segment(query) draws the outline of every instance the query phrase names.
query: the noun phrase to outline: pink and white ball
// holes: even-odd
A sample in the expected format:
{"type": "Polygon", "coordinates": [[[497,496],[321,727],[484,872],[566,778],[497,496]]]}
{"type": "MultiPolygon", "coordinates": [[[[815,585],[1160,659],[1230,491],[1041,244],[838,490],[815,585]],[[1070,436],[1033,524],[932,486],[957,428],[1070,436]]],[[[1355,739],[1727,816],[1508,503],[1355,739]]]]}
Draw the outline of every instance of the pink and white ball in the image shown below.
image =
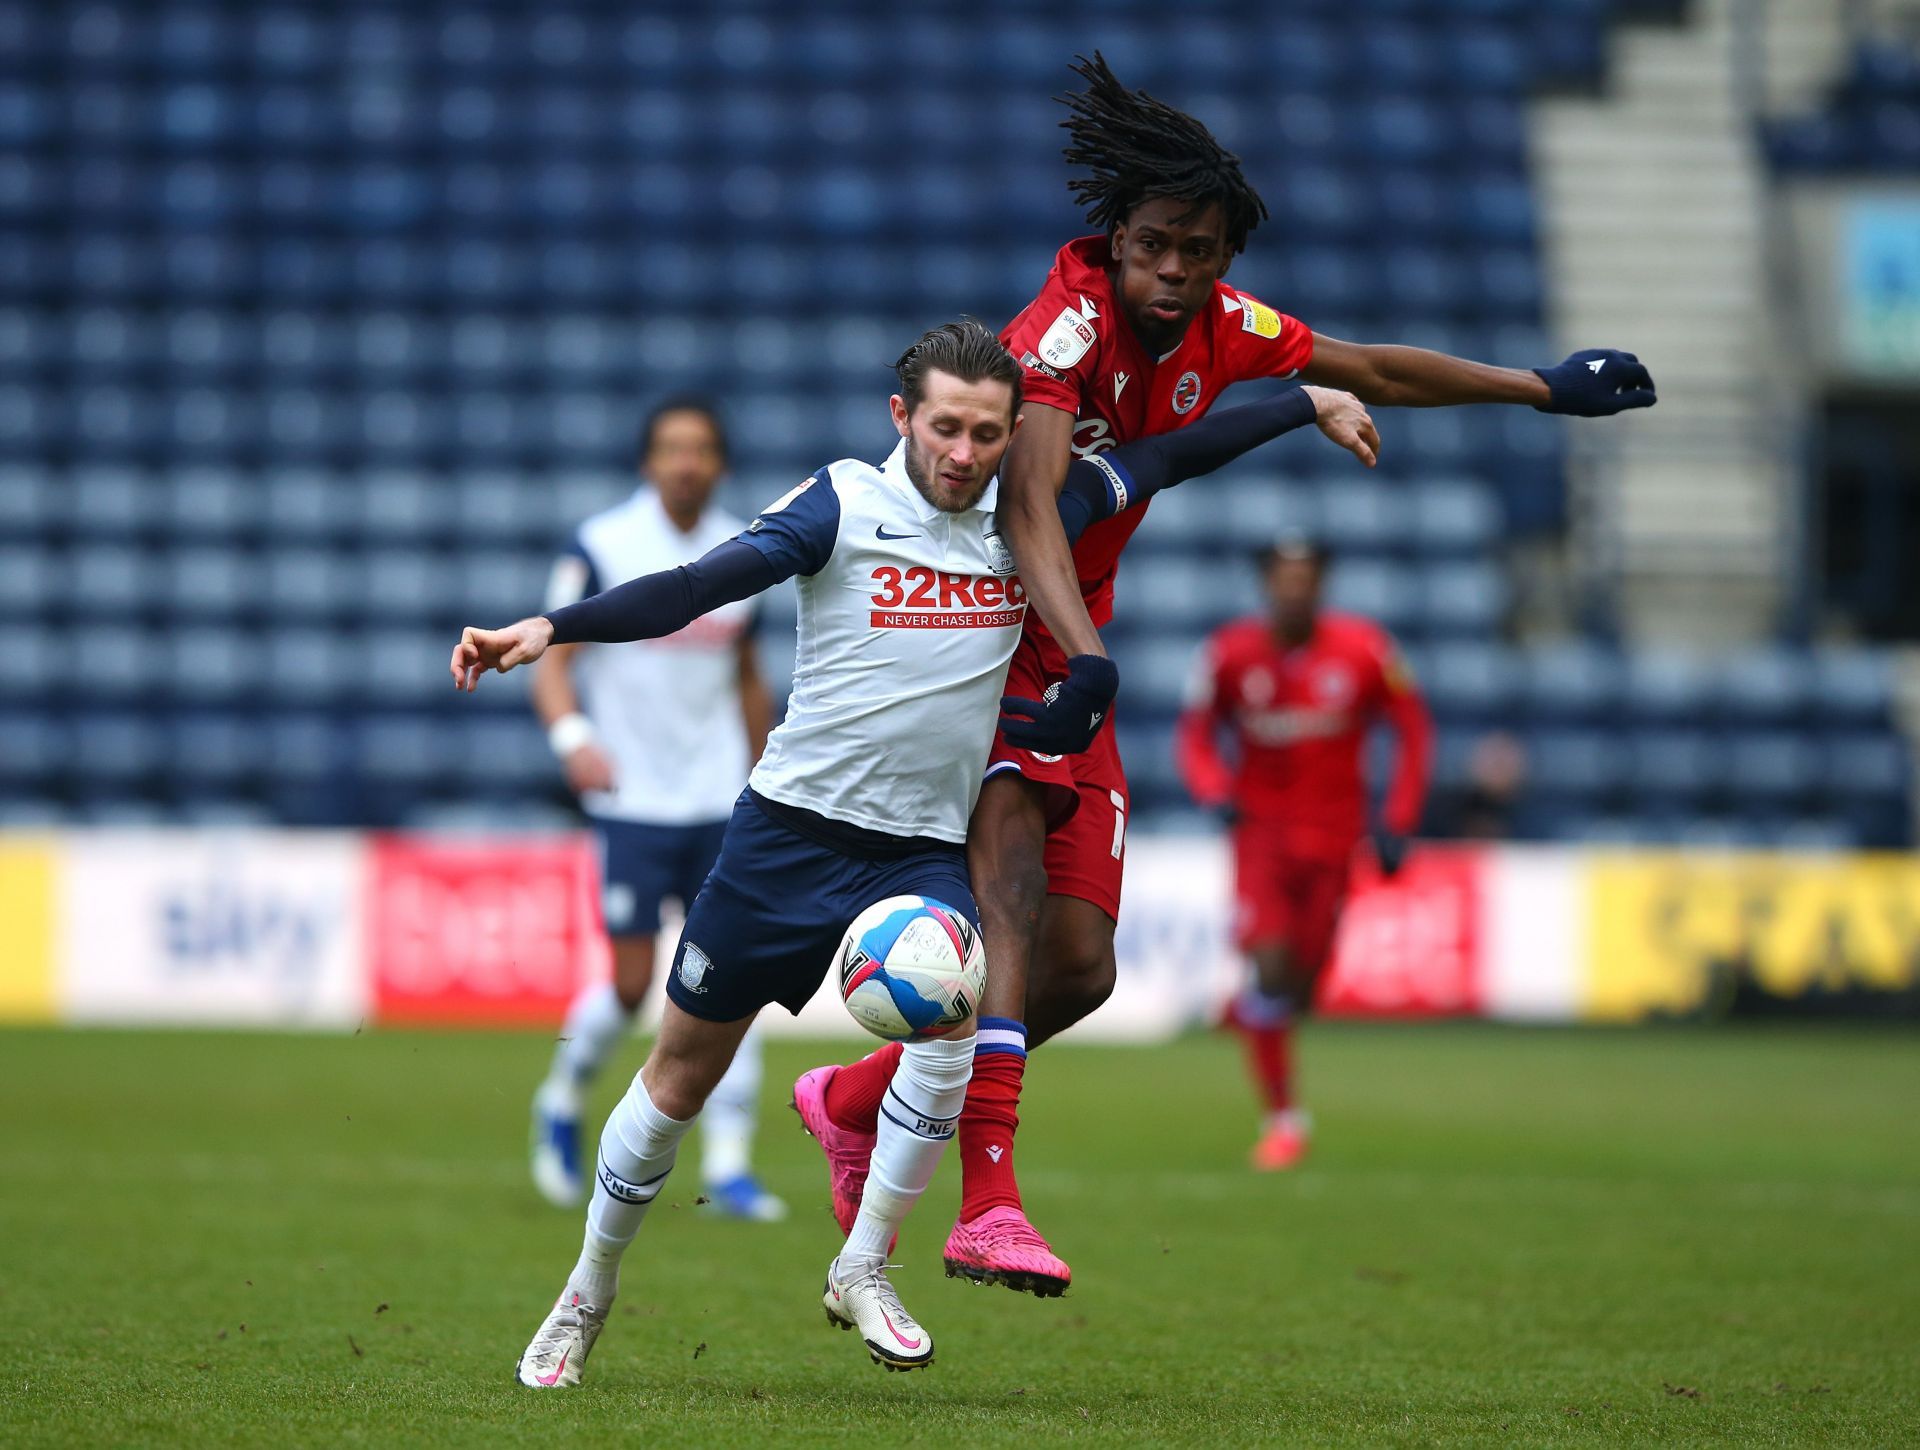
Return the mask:
{"type": "Polygon", "coordinates": [[[876,903],[863,910],[846,931],[836,957],[837,979],[846,1010],[864,1029],[886,1040],[903,1041],[943,1037],[968,1020],[976,1011],[984,985],[985,955],[978,931],[962,912],[933,898],[903,894],[876,903]]]}

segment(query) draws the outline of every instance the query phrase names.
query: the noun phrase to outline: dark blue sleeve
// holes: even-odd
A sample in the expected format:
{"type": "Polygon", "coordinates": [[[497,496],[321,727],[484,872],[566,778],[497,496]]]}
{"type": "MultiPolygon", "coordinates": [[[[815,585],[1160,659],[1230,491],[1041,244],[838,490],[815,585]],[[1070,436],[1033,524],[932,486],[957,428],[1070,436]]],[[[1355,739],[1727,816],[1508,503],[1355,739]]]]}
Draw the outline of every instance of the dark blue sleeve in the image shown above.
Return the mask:
{"type": "Polygon", "coordinates": [[[597,567],[591,554],[585,546],[577,530],[569,539],[564,555],[578,558],[584,563],[586,572],[582,592],[582,598],[601,592],[604,586],[598,574],[597,567]]]}
{"type": "Polygon", "coordinates": [[[1185,428],[1145,438],[1072,462],[1060,496],[1059,511],[1070,545],[1091,524],[1145,503],[1154,493],[1215,470],[1265,442],[1316,420],[1312,399],[1298,386],[1258,402],[1220,411],[1185,428]]]}
{"type": "Polygon", "coordinates": [[[840,506],[828,468],[823,467],[799,486],[763,510],[738,537],[738,541],[760,552],[771,564],[778,578],[815,574],[825,567],[833,552],[840,527],[840,506]]]}
{"type": "Polygon", "coordinates": [[[783,578],[765,555],[736,539],[724,542],[692,563],[637,578],[574,604],[546,613],[553,626],[552,644],[617,643],[668,636],[721,605],[752,597],[783,578]]]}

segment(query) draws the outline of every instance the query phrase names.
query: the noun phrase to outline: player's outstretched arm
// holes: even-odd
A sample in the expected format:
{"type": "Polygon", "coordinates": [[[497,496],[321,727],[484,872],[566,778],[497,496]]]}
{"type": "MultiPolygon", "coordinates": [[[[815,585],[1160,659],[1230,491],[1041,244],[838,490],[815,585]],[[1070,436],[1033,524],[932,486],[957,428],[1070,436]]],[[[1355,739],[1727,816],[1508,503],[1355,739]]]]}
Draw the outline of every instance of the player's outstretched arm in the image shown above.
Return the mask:
{"type": "Polygon", "coordinates": [[[998,522],[1014,557],[1030,602],[1067,656],[1105,656],[1106,652],[1081,595],[1075,566],[1061,523],[1057,502],[1070,464],[1074,414],[1051,405],[1029,402],[1022,407],[1020,422],[1001,464],[998,522]]]}
{"type": "Polygon", "coordinates": [[[1312,423],[1370,467],[1378,460],[1379,436],[1364,406],[1350,394],[1334,389],[1309,386],[1291,388],[1258,402],[1221,410],[1185,428],[1133,441],[1106,453],[1072,462],[1057,507],[1069,544],[1092,523],[1142,504],[1157,492],[1211,472],[1278,436],[1312,423]]]}
{"type": "Polygon", "coordinates": [[[1308,381],[1344,389],[1373,405],[1427,407],[1480,403],[1525,404],[1547,412],[1596,417],[1654,405],[1658,398],[1650,373],[1634,354],[1610,349],[1583,349],[1554,367],[1538,369],[1501,368],[1428,350],[1394,345],[1362,345],[1314,333],[1314,354],[1302,374],[1308,381]]]}
{"type": "Polygon", "coordinates": [[[523,620],[499,632],[467,628],[453,653],[452,670],[457,688],[472,692],[482,671],[504,672],[538,659],[551,644],[626,642],[669,635],[721,605],[752,597],[785,577],[763,552],[736,539],[721,544],[693,563],[641,577],[545,615],[523,620]]]}

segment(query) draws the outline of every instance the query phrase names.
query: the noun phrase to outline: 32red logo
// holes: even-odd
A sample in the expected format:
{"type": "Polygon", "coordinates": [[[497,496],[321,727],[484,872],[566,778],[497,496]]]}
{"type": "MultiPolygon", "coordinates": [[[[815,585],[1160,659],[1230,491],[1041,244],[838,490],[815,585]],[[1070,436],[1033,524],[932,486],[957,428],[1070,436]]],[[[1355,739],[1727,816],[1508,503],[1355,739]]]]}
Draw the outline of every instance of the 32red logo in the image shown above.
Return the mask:
{"type": "Polygon", "coordinates": [[[914,565],[905,569],[885,565],[874,568],[871,625],[883,628],[946,628],[997,627],[1019,623],[1024,613],[1027,595],[1019,577],[962,575],[914,565]]]}

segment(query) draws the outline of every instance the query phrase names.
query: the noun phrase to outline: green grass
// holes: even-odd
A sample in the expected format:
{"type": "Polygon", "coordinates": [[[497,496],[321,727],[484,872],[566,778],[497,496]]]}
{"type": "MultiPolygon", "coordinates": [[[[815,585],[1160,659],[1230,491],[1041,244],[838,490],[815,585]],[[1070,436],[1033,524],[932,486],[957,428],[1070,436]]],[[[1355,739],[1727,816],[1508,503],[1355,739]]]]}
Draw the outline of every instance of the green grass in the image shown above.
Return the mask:
{"type": "MultiPolygon", "coordinates": [[[[923,1375],[887,1376],[824,1322],[815,1296],[835,1242],[818,1159],[785,1110],[769,1111],[762,1161],[797,1216],[772,1229],[714,1222],[696,1211],[684,1168],[629,1256],[624,1292],[580,1392],[535,1395],[509,1383],[510,1367],[573,1260],[578,1219],[539,1206],[522,1177],[523,1110],[546,1049],[534,1036],[372,1034],[344,1039],[188,1034],[0,1033],[0,1305],[8,1362],[0,1387],[0,1443],[812,1444],[1255,1443],[1898,1443],[1920,1435],[1920,1041],[1882,1032],[1582,1032],[1322,1026],[1303,1045],[1320,1136],[1307,1168],[1262,1178],[1241,1167],[1253,1118],[1230,1046],[1203,1037],[1152,1050],[1051,1048],[1036,1057],[1020,1153],[1031,1211],[1077,1271],[1071,1296],[1047,1302],[943,1279],[938,1255],[957,1195],[950,1161],[902,1240],[897,1284],[940,1341],[939,1365],[923,1375]]],[[[770,1053],[769,1102],[820,1050],[784,1044],[770,1053]]]]}

